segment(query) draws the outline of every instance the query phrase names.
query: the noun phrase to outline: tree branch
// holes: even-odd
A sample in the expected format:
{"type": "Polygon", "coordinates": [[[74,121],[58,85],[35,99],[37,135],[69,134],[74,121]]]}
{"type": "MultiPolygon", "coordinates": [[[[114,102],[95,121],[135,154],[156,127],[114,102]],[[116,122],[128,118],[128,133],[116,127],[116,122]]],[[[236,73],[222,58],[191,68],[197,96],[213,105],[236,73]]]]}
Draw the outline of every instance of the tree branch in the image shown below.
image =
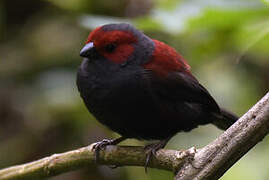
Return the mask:
{"type": "MultiPolygon", "coordinates": [[[[167,150],[162,149],[158,151],[156,156],[149,162],[149,167],[168,170],[176,172],[175,180],[200,179],[217,179],[223,175],[227,170],[251,148],[265,137],[269,132],[269,92],[263,98],[231,127],[210,144],[201,149],[191,148],[185,151],[167,150]]],[[[45,178],[91,165],[95,163],[94,156],[93,143],[92,145],[75,150],[59,154],[55,154],[51,156],[29,163],[0,170],[0,180],[31,179],[45,178]]],[[[146,155],[143,147],[119,146],[107,146],[104,150],[100,152],[100,164],[108,165],[127,166],[144,166],[146,155]]]]}
{"type": "MultiPolygon", "coordinates": [[[[49,157],[44,158],[36,161],[21,165],[19,165],[4,169],[0,170],[0,180],[31,179],[35,179],[54,176],[59,174],[91,165],[95,164],[95,155],[93,147],[94,144],[90,144],[92,145],[75,150],[59,154],[55,154],[49,157]]],[[[100,151],[100,155],[98,163],[106,165],[129,166],[144,166],[146,158],[146,155],[143,147],[133,146],[106,146],[105,150],[100,151]]],[[[190,158],[193,158],[195,153],[195,148],[191,148],[187,151],[165,150],[163,149],[157,152],[157,156],[149,163],[149,167],[173,171],[183,164],[190,158]]]]}
{"type": "Polygon", "coordinates": [[[222,134],[215,140],[203,148],[197,151],[195,155],[194,160],[185,164],[178,172],[174,180],[186,180],[193,179],[198,180],[202,179],[213,180],[218,179],[236,162],[254,146],[264,138],[269,132],[269,93],[267,93],[262,99],[245,114],[234,124],[227,130],[222,134]]]}

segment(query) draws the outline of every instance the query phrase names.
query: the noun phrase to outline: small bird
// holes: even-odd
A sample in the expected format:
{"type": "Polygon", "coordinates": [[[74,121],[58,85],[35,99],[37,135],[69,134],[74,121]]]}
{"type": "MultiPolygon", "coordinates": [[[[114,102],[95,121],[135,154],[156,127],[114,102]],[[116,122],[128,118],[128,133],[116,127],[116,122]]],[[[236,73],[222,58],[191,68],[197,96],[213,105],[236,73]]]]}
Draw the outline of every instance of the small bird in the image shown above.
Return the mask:
{"type": "Polygon", "coordinates": [[[147,157],[145,164],[146,167],[153,154],[154,156],[157,150],[164,147],[167,143],[176,133],[184,131],[189,131],[201,125],[211,123],[224,130],[231,126],[239,117],[220,107],[209,93],[198,81],[192,74],[189,66],[187,62],[176,50],[164,43],[150,38],[130,24],[123,23],[119,24],[109,24],[101,26],[92,31],[89,35],[85,45],[80,52],[80,56],[84,58],[78,70],[77,77],[77,83],[78,89],[83,100],[88,109],[96,118],[101,123],[122,136],[118,139],[110,140],[105,139],[95,144],[96,158],[98,159],[99,150],[103,148],[107,145],[115,145],[128,138],[133,138],[141,140],[161,140],[158,142],[145,146],[147,157]]]}

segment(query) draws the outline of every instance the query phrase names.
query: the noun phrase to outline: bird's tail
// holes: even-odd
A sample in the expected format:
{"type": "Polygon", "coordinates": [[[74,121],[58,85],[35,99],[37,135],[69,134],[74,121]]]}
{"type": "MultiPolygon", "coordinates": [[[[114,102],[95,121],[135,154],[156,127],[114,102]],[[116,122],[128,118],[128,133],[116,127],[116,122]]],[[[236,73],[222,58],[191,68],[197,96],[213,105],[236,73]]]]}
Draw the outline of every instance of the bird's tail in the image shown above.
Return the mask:
{"type": "Polygon", "coordinates": [[[215,117],[213,123],[214,125],[223,130],[226,130],[227,129],[234,123],[238,120],[238,116],[233,113],[228,111],[228,110],[222,108],[221,107],[220,112],[222,114],[214,115],[215,117]]]}

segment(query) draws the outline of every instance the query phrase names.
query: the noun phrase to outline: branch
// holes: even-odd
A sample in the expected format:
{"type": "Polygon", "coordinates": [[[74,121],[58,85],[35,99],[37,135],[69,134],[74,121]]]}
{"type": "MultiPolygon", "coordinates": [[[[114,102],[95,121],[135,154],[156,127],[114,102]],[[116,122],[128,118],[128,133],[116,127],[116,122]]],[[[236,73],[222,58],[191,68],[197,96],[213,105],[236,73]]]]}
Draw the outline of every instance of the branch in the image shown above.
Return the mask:
{"type": "MultiPolygon", "coordinates": [[[[59,154],[55,154],[51,156],[35,161],[25,164],[19,165],[4,169],[0,170],[0,180],[30,179],[46,178],[57,175],[62,173],[96,164],[95,161],[95,155],[93,147],[94,144],[90,144],[92,145],[75,150],[59,154]]],[[[100,157],[98,163],[105,165],[130,166],[144,166],[146,158],[144,147],[132,146],[106,146],[105,150],[100,151],[100,157]]],[[[156,158],[153,158],[148,167],[174,171],[186,161],[190,158],[193,158],[196,151],[194,148],[190,148],[190,149],[186,151],[166,150],[162,149],[157,152],[156,158]]]]}
{"type": "MultiPolygon", "coordinates": [[[[269,93],[264,97],[231,127],[210,144],[201,149],[191,148],[185,151],[167,150],[162,149],[158,151],[156,156],[149,162],[149,167],[168,170],[177,172],[175,179],[178,180],[197,179],[217,179],[223,175],[229,168],[251,148],[265,137],[269,132],[269,93]]],[[[45,178],[91,165],[95,164],[94,156],[93,143],[92,145],[64,153],[54,155],[29,163],[0,170],[0,180],[31,179],[45,178]]],[[[104,150],[100,152],[100,164],[108,165],[127,166],[144,166],[146,155],[143,147],[119,146],[107,146],[104,150]]]]}
{"type": "Polygon", "coordinates": [[[227,130],[222,134],[215,140],[203,148],[197,151],[195,155],[194,160],[183,165],[183,166],[178,172],[174,180],[186,180],[193,179],[198,180],[202,179],[213,180],[218,179],[236,162],[254,146],[264,138],[269,132],[269,91],[262,99],[245,114],[234,124],[227,130]]]}

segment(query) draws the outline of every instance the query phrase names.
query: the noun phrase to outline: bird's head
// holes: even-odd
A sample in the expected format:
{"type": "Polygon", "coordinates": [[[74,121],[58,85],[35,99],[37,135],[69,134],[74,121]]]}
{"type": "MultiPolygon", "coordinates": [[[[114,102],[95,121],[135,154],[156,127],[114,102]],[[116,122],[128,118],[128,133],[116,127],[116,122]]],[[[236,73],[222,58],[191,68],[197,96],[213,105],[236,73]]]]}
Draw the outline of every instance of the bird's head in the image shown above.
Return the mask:
{"type": "Polygon", "coordinates": [[[86,45],[81,49],[80,56],[87,58],[92,61],[100,59],[105,59],[115,64],[127,64],[126,62],[133,64],[140,65],[144,68],[152,71],[159,75],[166,75],[170,73],[170,72],[183,71],[189,72],[190,67],[180,54],[176,52],[173,48],[157,40],[153,40],[129,24],[123,23],[119,24],[108,24],[97,28],[90,33],[86,42],[86,45]]]}
{"type": "Polygon", "coordinates": [[[119,64],[125,63],[127,61],[138,61],[143,59],[147,59],[151,55],[154,48],[154,44],[152,40],[146,36],[141,32],[132,26],[128,24],[123,23],[121,24],[110,24],[98,27],[89,34],[86,44],[82,49],[80,53],[80,56],[88,58],[91,60],[97,59],[103,57],[108,60],[114,63],[119,64]]]}

